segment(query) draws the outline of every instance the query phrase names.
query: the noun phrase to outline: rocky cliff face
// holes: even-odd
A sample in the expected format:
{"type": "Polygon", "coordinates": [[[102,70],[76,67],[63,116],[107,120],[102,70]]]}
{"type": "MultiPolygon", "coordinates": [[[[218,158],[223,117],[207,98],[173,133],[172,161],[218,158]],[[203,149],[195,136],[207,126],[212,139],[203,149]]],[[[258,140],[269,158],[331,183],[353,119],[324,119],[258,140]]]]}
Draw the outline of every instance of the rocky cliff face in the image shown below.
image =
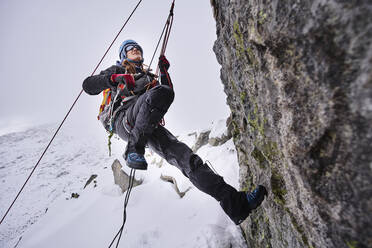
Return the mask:
{"type": "Polygon", "coordinates": [[[236,0],[211,0],[217,25],[217,40],[213,49],[221,66],[221,77],[232,114],[233,134],[240,165],[240,182],[242,189],[251,189],[260,182],[269,188],[270,193],[262,208],[254,213],[242,225],[250,247],[354,247],[372,247],[372,127],[372,1],[313,0],[309,1],[287,0],[254,0],[250,1],[236,0]]]}

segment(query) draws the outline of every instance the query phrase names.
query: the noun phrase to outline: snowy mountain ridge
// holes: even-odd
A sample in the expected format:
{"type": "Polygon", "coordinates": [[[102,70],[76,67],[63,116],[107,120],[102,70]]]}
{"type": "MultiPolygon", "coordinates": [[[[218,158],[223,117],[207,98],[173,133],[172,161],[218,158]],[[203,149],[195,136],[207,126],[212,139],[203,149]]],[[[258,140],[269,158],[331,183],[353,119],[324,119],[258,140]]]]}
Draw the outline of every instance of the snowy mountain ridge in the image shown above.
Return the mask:
{"type": "MultiPolygon", "coordinates": [[[[125,143],[115,139],[113,143],[113,155],[108,157],[106,141],[73,135],[68,135],[64,132],[57,137],[5,221],[0,227],[0,247],[107,247],[121,225],[124,195],[114,182],[111,165],[116,158],[124,165],[124,161],[121,157],[125,143]],[[86,182],[92,174],[98,175],[94,182],[83,189],[86,182]],[[72,193],[78,193],[78,198],[71,198],[72,193]]],[[[148,171],[136,171],[136,178],[144,182],[133,189],[127,210],[128,217],[120,247],[247,247],[238,227],[233,224],[223,212],[217,201],[196,189],[178,169],[170,165],[147,148],[146,157],[149,163],[148,171]],[[191,188],[181,199],[170,183],[160,180],[161,175],[175,178],[181,192],[191,188]]],[[[0,136],[0,152],[1,156],[0,173],[0,214],[3,215],[37,160],[53,133],[53,126],[47,125],[0,136]]],[[[230,140],[219,146],[204,145],[197,152],[203,159],[211,162],[218,173],[229,183],[238,188],[238,167],[234,143],[230,140]]],[[[211,130],[210,137],[219,137],[226,132],[225,121],[215,122],[211,128],[202,130],[211,130]]],[[[201,132],[196,132],[196,135],[182,134],[179,139],[192,147],[201,132]]],[[[123,166],[123,170],[129,174],[129,168],[123,166]]]]}

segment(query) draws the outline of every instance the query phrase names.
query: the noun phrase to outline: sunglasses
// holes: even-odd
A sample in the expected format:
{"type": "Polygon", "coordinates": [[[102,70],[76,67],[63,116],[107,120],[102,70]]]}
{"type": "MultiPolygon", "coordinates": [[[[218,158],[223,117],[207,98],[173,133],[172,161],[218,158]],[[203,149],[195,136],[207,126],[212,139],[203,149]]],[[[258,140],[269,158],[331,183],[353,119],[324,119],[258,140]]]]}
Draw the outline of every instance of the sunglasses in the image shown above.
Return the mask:
{"type": "Polygon", "coordinates": [[[128,45],[125,49],[126,54],[127,52],[134,49],[135,48],[140,51],[140,47],[137,45],[128,45]]]}

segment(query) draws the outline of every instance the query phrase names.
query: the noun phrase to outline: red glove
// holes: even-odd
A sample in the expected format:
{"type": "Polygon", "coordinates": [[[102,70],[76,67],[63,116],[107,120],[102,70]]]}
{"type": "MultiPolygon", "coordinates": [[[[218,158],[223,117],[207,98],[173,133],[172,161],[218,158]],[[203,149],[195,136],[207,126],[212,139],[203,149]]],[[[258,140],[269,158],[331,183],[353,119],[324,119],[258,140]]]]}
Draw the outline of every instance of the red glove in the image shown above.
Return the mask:
{"type": "Polygon", "coordinates": [[[135,86],[135,81],[132,75],[130,74],[112,74],[110,78],[112,82],[116,83],[119,87],[124,87],[124,84],[128,91],[129,91],[133,90],[135,86]]]}
{"type": "Polygon", "coordinates": [[[166,57],[163,55],[162,54],[159,58],[159,63],[158,63],[160,71],[163,74],[165,74],[168,70],[170,66],[170,64],[166,57]]]}

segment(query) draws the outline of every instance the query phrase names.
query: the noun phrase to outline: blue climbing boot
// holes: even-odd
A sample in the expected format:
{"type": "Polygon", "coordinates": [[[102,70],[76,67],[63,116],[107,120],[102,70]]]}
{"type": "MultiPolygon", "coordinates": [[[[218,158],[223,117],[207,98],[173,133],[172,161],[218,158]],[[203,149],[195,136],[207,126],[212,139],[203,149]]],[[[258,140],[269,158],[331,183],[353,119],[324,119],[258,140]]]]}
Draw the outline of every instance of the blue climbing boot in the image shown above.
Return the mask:
{"type": "Polygon", "coordinates": [[[126,157],[126,162],[128,167],[135,169],[143,170],[147,170],[147,165],[148,165],[144,157],[144,155],[133,152],[132,153],[128,153],[128,154],[126,157]]]}
{"type": "Polygon", "coordinates": [[[260,185],[257,187],[256,187],[254,191],[250,192],[246,192],[246,195],[248,203],[248,207],[250,211],[254,210],[255,209],[259,206],[260,206],[264,199],[265,195],[267,195],[268,194],[266,189],[264,186],[260,185]]]}
{"type": "Polygon", "coordinates": [[[268,193],[265,187],[260,185],[251,192],[245,192],[241,191],[234,195],[231,200],[226,203],[222,203],[221,205],[226,213],[235,224],[238,225],[242,223],[250,214],[253,210],[259,207],[262,203],[265,197],[268,193]]]}

